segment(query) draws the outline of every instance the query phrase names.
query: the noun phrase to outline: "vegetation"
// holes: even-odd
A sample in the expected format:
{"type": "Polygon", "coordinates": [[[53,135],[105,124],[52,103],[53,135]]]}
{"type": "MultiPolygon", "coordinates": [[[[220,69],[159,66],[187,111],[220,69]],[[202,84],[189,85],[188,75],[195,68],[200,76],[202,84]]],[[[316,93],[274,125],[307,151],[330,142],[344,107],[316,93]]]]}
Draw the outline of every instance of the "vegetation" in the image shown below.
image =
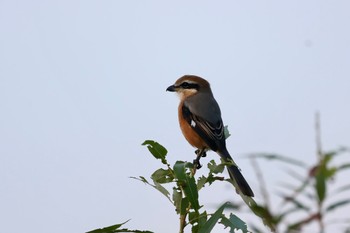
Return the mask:
{"type": "MultiPolygon", "coordinates": [[[[184,232],[185,228],[190,228],[192,233],[210,233],[216,224],[220,224],[230,232],[252,232],[256,233],[265,232],[300,232],[308,225],[316,222],[321,233],[326,232],[327,227],[326,220],[332,217],[334,210],[347,206],[350,202],[350,198],[338,199],[339,194],[350,191],[350,183],[334,189],[334,178],[350,168],[350,162],[337,163],[337,158],[344,155],[349,156],[349,149],[341,148],[323,153],[321,148],[319,128],[317,123],[317,161],[313,164],[309,165],[301,161],[274,154],[254,154],[249,156],[260,185],[260,193],[263,198],[262,203],[258,204],[251,198],[241,195],[242,199],[246,205],[236,204],[227,202],[217,208],[214,212],[210,213],[199,202],[199,194],[202,189],[216,182],[229,182],[236,187],[236,184],[222,176],[226,164],[222,162],[218,164],[212,159],[207,165],[208,174],[196,178],[196,169],[192,162],[178,161],[171,166],[166,159],[167,149],[155,141],[148,140],[143,143],[154,157],[162,162],[162,167],[158,169],[150,176],[151,182],[143,176],[131,177],[152,187],[164,195],[174,207],[179,217],[179,233],[184,232]],[[287,172],[295,180],[293,185],[285,182],[280,185],[281,191],[277,195],[281,202],[276,211],[269,201],[271,194],[267,192],[262,170],[256,162],[262,159],[285,163],[291,168],[287,172]],[[235,214],[247,209],[262,219],[265,226],[259,226],[253,222],[248,224],[235,214]],[[225,209],[232,213],[227,214],[225,209]],[[170,184],[172,188],[167,188],[170,184]]],[[[95,233],[136,232],[150,232],[152,231],[131,230],[123,227],[124,223],[88,232],[95,233]]],[[[337,232],[350,232],[350,217],[344,216],[344,220],[339,218],[335,220],[345,223],[345,227],[337,232]]]]}

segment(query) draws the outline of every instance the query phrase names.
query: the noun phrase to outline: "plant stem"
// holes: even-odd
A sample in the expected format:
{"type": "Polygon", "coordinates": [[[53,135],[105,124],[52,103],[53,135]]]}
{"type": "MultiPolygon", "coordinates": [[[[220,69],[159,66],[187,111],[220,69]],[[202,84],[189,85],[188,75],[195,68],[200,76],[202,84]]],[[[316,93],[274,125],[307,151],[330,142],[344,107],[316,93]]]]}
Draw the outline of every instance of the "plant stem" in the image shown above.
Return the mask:
{"type": "Polygon", "coordinates": [[[321,161],[323,153],[322,152],[321,132],[320,121],[320,116],[319,112],[316,112],[315,115],[315,126],[316,140],[317,154],[319,158],[320,162],[321,161]]]}
{"type": "Polygon", "coordinates": [[[185,214],[181,215],[180,216],[180,229],[179,233],[184,233],[184,229],[186,225],[186,221],[187,211],[185,214]]]}

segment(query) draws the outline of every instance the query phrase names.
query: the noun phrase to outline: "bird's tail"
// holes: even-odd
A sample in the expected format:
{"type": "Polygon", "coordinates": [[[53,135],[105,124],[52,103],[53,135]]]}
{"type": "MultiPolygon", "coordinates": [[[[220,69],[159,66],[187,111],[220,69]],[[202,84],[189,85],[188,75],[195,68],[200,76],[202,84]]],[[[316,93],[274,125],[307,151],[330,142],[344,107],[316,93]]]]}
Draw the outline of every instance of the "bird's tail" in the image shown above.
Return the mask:
{"type": "Polygon", "coordinates": [[[232,158],[227,150],[226,150],[219,153],[222,158],[227,162],[232,162],[233,164],[234,165],[227,166],[228,171],[231,179],[235,181],[237,183],[238,187],[243,194],[247,196],[254,197],[254,194],[252,190],[240,171],[236,164],[234,162],[232,158]]]}

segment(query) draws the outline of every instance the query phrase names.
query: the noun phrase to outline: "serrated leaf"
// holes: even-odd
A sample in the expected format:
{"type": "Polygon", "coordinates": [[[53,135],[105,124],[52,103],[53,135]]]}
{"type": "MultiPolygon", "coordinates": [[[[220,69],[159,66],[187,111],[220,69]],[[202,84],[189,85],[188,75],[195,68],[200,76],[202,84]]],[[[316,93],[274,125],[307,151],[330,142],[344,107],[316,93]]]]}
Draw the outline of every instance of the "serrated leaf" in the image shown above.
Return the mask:
{"type": "Polygon", "coordinates": [[[213,160],[211,160],[208,164],[207,166],[209,169],[211,173],[216,174],[221,173],[223,172],[225,168],[225,164],[222,163],[217,165],[215,161],[213,160]]]}
{"type": "Polygon", "coordinates": [[[198,178],[197,184],[197,188],[198,192],[201,188],[203,188],[206,182],[207,182],[207,178],[204,176],[202,176],[198,178]]]}
{"type": "Polygon", "coordinates": [[[220,207],[216,211],[205,223],[199,230],[198,233],[210,233],[211,231],[214,227],[220,218],[222,217],[223,213],[224,210],[227,204],[227,202],[220,207]]]}
{"type": "Polygon", "coordinates": [[[223,225],[224,225],[224,229],[226,229],[228,226],[230,229],[229,233],[230,232],[231,233],[235,233],[235,228],[232,224],[228,218],[223,215],[221,218],[220,222],[219,223],[223,225]]]}
{"type": "Polygon", "coordinates": [[[239,218],[235,215],[231,213],[229,218],[223,217],[221,218],[221,222],[219,222],[225,226],[225,230],[228,226],[230,229],[230,233],[234,233],[236,229],[237,230],[241,230],[243,233],[247,233],[248,231],[246,223],[239,218]]]}
{"type": "Polygon", "coordinates": [[[159,183],[167,183],[172,182],[174,178],[171,170],[169,169],[161,169],[163,168],[156,170],[151,176],[152,180],[159,183]]]}
{"type": "Polygon", "coordinates": [[[329,205],[326,209],[326,213],[327,212],[331,211],[339,207],[346,205],[350,203],[350,199],[345,200],[339,201],[338,201],[334,203],[329,205]]]}
{"type": "Polygon", "coordinates": [[[148,149],[151,153],[156,159],[160,159],[161,160],[163,164],[167,165],[167,161],[166,158],[167,152],[166,148],[161,145],[157,142],[152,140],[146,140],[141,144],[147,146],[148,149]]]}
{"type": "Polygon", "coordinates": [[[206,182],[210,185],[215,181],[216,181],[216,180],[212,173],[210,173],[207,178],[206,182]]]}

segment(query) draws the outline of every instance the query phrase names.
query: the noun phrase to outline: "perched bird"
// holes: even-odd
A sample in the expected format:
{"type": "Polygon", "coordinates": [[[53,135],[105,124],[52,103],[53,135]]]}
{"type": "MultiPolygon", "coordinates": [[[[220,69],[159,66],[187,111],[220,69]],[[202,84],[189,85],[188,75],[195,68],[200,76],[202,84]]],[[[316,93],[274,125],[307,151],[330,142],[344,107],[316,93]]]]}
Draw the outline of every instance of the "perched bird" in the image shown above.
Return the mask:
{"type": "Polygon", "coordinates": [[[253,197],[254,193],[243,176],[227,150],[226,145],[224,131],[224,127],[219,106],[212,93],[209,82],[200,77],[192,75],[185,75],[177,80],[174,85],[169,86],[166,90],[172,92],[176,92],[180,98],[180,103],[178,109],[178,115],[180,127],[185,138],[192,146],[198,149],[196,152],[198,156],[196,161],[198,162],[197,166],[200,167],[199,160],[201,156],[204,156],[207,150],[212,150],[219,154],[224,161],[230,163],[227,167],[231,179],[233,179],[238,185],[239,191],[245,195],[253,197]]]}

